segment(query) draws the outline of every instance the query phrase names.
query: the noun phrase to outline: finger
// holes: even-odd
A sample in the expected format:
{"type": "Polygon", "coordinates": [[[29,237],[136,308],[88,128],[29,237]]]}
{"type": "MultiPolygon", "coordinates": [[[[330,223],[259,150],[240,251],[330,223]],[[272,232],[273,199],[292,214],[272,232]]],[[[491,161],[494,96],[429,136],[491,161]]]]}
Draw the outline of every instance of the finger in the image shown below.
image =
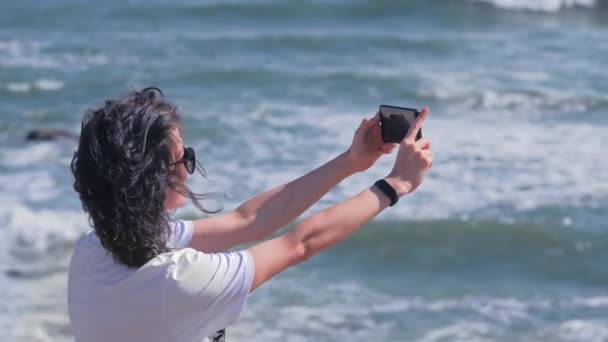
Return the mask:
{"type": "Polygon", "coordinates": [[[382,145],[382,149],[389,148],[393,148],[399,145],[395,143],[385,143],[382,145]]]}
{"type": "Polygon", "coordinates": [[[428,166],[428,167],[432,166],[434,159],[433,152],[430,150],[424,150],[420,152],[422,153],[421,154],[428,166]]]}
{"type": "Polygon", "coordinates": [[[378,124],[375,120],[374,122],[374,118],[369,118],[371,119],[366,119],[365,118],[366,122],[365,124],[366,128],[370,128],[378,124]]]}
{"type": "Polygon", "coordinates": [[[364,118],[363,120],[363,124],[365,128],[371,127],[370,126],[370,119],[364,118]]]}
{"type": "Polygon", "coordinates": [[[414,143],[414,144],[422,150],[426,150],[430,149],[431,145],[431,143],[429,139],[425,138],[422,138],[414,143]]]}
{"type": "Polygon", "coordinates": [[[384,153],[390,153],[394,150],[394,146],[390,146],[392,147],[384,147],[380,150],[384,153]]]}
{"type": "Polygon", "coordinates": [[[359,131],[365,128],[366,128],[367,124],[366,126],[366,119],[362,119],[362,120],[358,128],[357,127],[357,131],[359,131]]]}
{"type": "Polygon", "coordinates": [[[377,112],[376,113],[370,120],[370,125],[377,125],[380,121],[380,114],[381,113],[377,112]]]}
{"type": "Polygon", "coordinates": [[[429,110],[426,106],[425,108],[423,108],[419,115],[416,119],[414,123],[410,128],[407,133],[405,138],[404,141],[410,142],[414,142],[416,137],[422,126],[425,120],[428,116],[429,110]]]}

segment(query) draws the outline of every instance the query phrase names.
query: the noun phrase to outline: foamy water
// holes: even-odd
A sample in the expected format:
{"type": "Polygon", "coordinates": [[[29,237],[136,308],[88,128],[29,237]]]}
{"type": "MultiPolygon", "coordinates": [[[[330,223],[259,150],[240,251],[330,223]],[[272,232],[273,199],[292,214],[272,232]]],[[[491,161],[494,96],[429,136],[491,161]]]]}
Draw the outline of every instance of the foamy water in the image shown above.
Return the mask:
{"type": "Polygon", "coordinates": [[[596,4],[596,0],[475,0],[477,1],[490,3],[497,7],[507,9],[514,9],[516,10],[521,9],[539,11],[555,12],[561,9],[579,6],[580,7],[594,7],[596,4]]]}

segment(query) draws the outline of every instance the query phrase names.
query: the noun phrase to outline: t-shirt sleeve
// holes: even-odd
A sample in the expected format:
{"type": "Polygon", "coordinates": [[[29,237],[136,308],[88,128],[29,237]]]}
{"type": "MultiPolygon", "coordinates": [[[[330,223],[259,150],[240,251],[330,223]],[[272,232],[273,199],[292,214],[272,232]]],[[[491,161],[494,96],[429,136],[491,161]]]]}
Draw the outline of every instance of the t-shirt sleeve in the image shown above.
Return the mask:
{"type": "Polygon", "coordinates": [[[192,239],[193,233],[193,221],[178,220],[176,221],[170,222],[170,233],[169,238],[167,242],[167,247],[174,249],[178,249],[187,247],[192,239]]]}
{"type": "Polygon", "coordinates": [[[169,268],[163,294],[163,303],[165,318],[171,331],[179,341],[199,341],[236,321],[245,305],[252,284],[254,272],[254,264],[251,256],[248,251],[208,254],[187,248],[182,250],[174,252],[171,258],[173,265],[169,268]]]}

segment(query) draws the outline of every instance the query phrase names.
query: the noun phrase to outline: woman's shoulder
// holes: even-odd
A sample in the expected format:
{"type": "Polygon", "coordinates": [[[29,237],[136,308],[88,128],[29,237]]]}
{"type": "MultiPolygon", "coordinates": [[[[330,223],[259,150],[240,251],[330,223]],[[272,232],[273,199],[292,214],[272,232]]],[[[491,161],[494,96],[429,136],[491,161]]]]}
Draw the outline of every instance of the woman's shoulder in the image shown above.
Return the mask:
{"type": "Polygon", "coordinates": [[[186,283],[191,281],[201,284],[214,281],[214,277],[221,279],[230,274],[242,272],[248,273],[253,272],[253,262],[247,251],[215,253],[206,253],[190,248],[182,248],[158,255],[145,266],[156,267],[162,266],[167,269],[167,277],[169,282],[175,282],[186,283]]]}

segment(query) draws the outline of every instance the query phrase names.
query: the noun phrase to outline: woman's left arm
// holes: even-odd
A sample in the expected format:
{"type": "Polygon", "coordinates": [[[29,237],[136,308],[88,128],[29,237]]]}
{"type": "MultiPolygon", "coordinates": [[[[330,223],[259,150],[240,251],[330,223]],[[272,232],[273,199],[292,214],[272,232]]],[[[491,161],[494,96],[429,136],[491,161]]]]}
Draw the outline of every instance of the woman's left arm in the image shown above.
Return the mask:
{"type": "Polygon", "coordinates": [[[316,169],[290,182],[272,189],[254,197],[244,203],[234,210],[222,215],[199,219],[194,221],[193,237],[189,247],[205,252],[215,252],[224,251],[237,245],[262,239],[291,222],[305,211],[345,178],[357,172],[365,170],[374,164],[381,155],[390,153],[397,144],[383,144],[381,137],[378,115],[370,119],[364,119],[355,133],[352,144],[347,151],[316,169]]]}

